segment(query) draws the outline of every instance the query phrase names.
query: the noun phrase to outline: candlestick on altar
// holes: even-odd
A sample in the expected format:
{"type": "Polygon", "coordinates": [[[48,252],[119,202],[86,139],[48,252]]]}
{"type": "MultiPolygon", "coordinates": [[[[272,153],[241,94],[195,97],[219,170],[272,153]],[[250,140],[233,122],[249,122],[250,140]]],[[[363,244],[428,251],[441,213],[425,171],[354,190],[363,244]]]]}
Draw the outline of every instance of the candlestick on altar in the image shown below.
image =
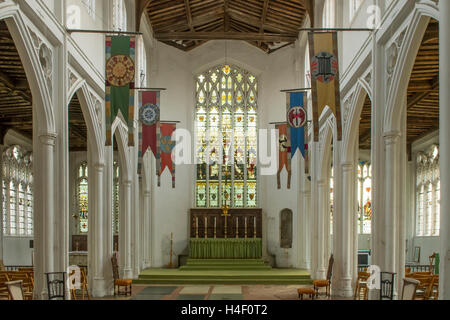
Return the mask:
{"type": "Polygon", "coordinates": [[[245,217],[245,239],[247,239],[247,217],[245,217]]]}
{"type": "Polygon", "coordinates": [[[205,217],[204,233],[205,240],[206,238],[207,240],[208,235],[207,237],[207,231],[208,233],[207,228],[207,224],[208,226],[207,220],[208,222],[207,217],[205,217]]]}
{"type": "Polygon", "coordinates": [[[216,222],[216,217],[214,217],[214,239],[216,239],[216,231],[217,223],[216,225],[217,220],[216,222]]]}
{"type": "Polygon", "coordinates": [[[173,255],[173,233],[171,233],[170,244],[170,261],[167,267],[169,268],[173,268],[173,259],[172,261],[173,255]]]}
{"type": "Polygon", "coordinates": [[[258,237],[257,236],[256,225],[256,217],[254,217],[254,238],[258,237]]]}
{"type": "Polygon", "coordinates": [[[238,229],[239,221],[238,217],[236,217],[236,238],[239,238],[239,233],[238,229]]]}
{"type": "Polygon", "coordinates": [[[196,238],[200,237],[199,236],[199,233],[198,230],[199,232],[198,227],[198,217],[195,217],[196,221],[196,238]]]}

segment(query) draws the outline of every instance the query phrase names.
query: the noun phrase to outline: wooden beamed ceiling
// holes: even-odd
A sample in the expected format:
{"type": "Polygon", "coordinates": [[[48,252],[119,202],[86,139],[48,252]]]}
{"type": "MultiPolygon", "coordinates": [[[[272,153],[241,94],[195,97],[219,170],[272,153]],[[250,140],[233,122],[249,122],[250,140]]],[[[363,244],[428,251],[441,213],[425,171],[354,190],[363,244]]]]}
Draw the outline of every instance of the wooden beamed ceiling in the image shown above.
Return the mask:
{"type": "MultiPolygon", "coordinates": [[[[418,139],[430,133],[439,129],[439,25],[437,20],[431,20],[426,31],[416,57],[415,63],[411,74],[407,91],[407,138],[408,150],[410,150],[412,143],[418,139]]],[[[367,95],[361,115],[359,134],[359,143],[360,149],[370,149],[371,145],[371,101],[367,95]]]]}
{"type": "Polygon", "coordinates": [[[189,51],[210,40],[244,40],[267,53],[271,53],[280,48],[295,42],[298,37],[299,30],[303,25],[308,12],[312,6],[312,0],[153,0],[148,2],[145,10],[153,29],[154,35],[157,40],[185,51],[189,51]]]}
{"type": "MultiPolygon", "coordinates": [[[[4,136],[11,129],[31,139],[33,138],[32,96],[23,65],[13,39],[4,21],[0,21],[0,139],[2,144],[4,136]]],[[[81,110],[77,96],[75,94],[69,106],[69,143],[71,151],[85,151],[87,148],[87,128],[81,110]]]]}
{"type": "Polygon", "coordinates": [[[407,140],[409,146],[416,140],[431,132],[439,129],[439,23],[435,20],[431,20],[426,31],[419,49],[411,75],[407,93],[407,140]]]}

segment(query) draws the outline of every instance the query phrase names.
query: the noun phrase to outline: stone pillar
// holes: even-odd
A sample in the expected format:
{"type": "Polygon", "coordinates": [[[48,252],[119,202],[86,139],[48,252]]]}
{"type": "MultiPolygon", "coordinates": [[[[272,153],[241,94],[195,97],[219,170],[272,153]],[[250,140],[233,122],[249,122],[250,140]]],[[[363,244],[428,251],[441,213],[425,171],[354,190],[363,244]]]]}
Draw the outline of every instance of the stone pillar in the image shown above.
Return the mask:
{"type": "Polygon", "coordinates": [[[47,289],[45,273],[49,272],[64,271],[66,270],[55,270],[55,257],[61,253],[55,252],[55,225],[54,194],[55,190],[54,181],[54,155],[56,138],[56,134],[49,133],[40,136],[35,140],[33,148],[34,150],[34,186],[34,204],[33,204],[35,244],[34,254],[35,260],[35,289],[34,293],[35,299],[47,299],[47,289]]]}
{"type": "Polygon", "coordinates": [[[300,268],[305,269],[310,269],[310,249],[309,251],[311,240],[310,235],[311,225],[312,227],[310,214],[311,214],[310,202],[311,200],[310,182],[304,178],[303,187],[304,189],[301,193],[302,200],[301,215],[302,219],[300,224],[301,240],[301,245],[300,252],[301,256],[300,263],[300,268]]]}
{"type": "Polygon", "coordinates": [[[91,221],[89,229],[93,231],[89,233],[89,239],[93,242],[91,247],[94,251],[94,255],[90,255],[93,259],[92,263],[93,281],[92,295],[95,297],[104,297],[106,293],[104,271],[104,266],[108,261],[106,248],[104,245],[104,238],[107,234],[104,214],[103,197],[104,190],[103,187],[103,176],[105,167],[105,163],[96,163],[94,166],[94,171],[92,177],[94,181],[94,187],[93,212],[91,212],[89,216],[91,221]]]}
{"type": "Polygon", "coordinates": [[[390,272],[397,272],[398,263],[397,259],[398,234],[399,231],[398,218],[400,214],[401,207],[400,195],[398,191],[400,165],[399,149],[400,145],[399,141],[400,135],[400,131],[392,131],[384,134],[384,139],[386,148],[385,171],[385,208],[384,213],[378,212],[378,215],[382,214],[384,221],[384,238],[381,242],[380,254],[384,254],[384,264],[380,265],[381,271],[390,272]]]}
{"type": "Polygon", "coordinates": [[[326,201],[327,197],[326,193],[328,190],[327,185],[327,181],[323,180],[317,181],[318,189],[318,205],[317,224],[317,228],[316,232],[318,233],[317,251],[317,279],[326,279],[326,261],[326,257],[327,253],[326,250],[327,246],[325,242],[326,242],[328,238],[325,233],[329,233],[329,230],[326,230],[327,223],[325,221],[326,216],[326,211],[328,207],[326,201]]]}
{"type": "Polygon", "coordinates": [[[113,279],[111,263],[111,258],[114,250],[113,245],[113,215],[112,217],[113,209],[113,186],[114,182],[113,171],[113,147],[105,147],[105,165],[103,177],[104,188],[103,189],[103,201],[104,219],[103,217],[104,225],[103,243],[105,254],[104,270],[103,273],[105,281],[105,290],[108,296],[113,293],[113,279]]]}
{"type": "Polygon", "coordinates": [[[148,190],[144,190],[143,195],[143,219],[144,217],[143,226],[144,226],[143,231],[143,239],[144,263],[143,261],[144,268],[149,268],[150,264],[150,253],[151,255],[150,248],[151,243],[150,224],[150,210],[151,192],[148,190]]]}
{"type": "Polygon", "coordinates": [[[133,277],[132,263],[131,256],[132,258],[131,237],[132,220],[131,217],[131,190],[132,180],[123,180],[122,183],[122,188],[123,190],[121,200],[121,207],[122,209],[120,215],[120,233],[119,237],[120,247],[120,253],[121,265],[123,268],[123,277],[130,279],[133,277]]]}
{"type": "MultiPolygon", "coordinates": [[[[355,215],[354,209],[353,186],[355,178],[353,163],[341,163],[342,175],[342,190],[341,194],[342,198],[342,210],[338,210],[334,216],[335,220],[334,219],[336,234],[335,239],[336,243],[335,258],[335,263],[340,273],[336,275],[339,279],[337,295],[343,297],[350,297],[353,295],[352,284],[352,270],[353,240],[352,235],[354,235],[352,228],[354,227],[353,219],[355,215]]],[[[336,166],[335,172],[339,169],[336,166]]]]}
{"type": "Polygon", "coordinates": [[[450,193],[450,129],[448,125],[448,119],[450,119],[450,112],[449,108],[450,102],[450,90],[447,89],[450,87],[450,65],[447,58],[450,54],[450,40],[448,36],[448,31],[450,28],[450,22],[448,18],[450,14],[450,1],[439,1],[439,10],[441,15],[440,24],[440,92],[440,171],[441,184],[440,186],[441,200],[440,206],[441,214],[440,239],[441,240],[440,257],[440,284],[439,282],[440,299],[445,300],[450,300],[450,199],[448,196],[450,193]]]}

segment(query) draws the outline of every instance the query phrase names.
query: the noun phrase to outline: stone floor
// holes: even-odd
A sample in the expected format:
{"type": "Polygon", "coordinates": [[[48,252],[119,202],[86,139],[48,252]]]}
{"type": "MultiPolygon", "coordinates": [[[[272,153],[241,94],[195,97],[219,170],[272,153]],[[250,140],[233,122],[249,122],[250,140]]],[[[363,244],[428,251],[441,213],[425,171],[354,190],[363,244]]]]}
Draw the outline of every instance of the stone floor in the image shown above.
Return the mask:
{"type": "MultiPolygon", "coordinates": [[[[132,288],[132,297],[107,297],[103,299],[109,300],[113,299],[122,300],[299,300],[297,292],[297,289],[306,286],[292,285],[201,285],[147,285],[135,284],[132,288]]],[[[320,296],[318,299],[322,300],[327,299],[325,296],[320,296]]],[[[342,298],[332,298],[332,300],[342,300],[342,298]]],[[[310,298],[305,296],[304,299],[307,300],[310,298]]]]}

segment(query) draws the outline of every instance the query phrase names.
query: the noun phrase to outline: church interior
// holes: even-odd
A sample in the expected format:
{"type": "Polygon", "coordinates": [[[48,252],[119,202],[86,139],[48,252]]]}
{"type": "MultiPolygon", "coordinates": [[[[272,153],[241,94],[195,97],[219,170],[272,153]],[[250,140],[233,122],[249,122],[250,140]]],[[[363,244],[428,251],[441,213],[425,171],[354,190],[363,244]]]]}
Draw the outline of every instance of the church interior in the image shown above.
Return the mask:
{"type": "Polygon", "coordinates": [[[450,1],[437,0],[0,0],[0,300],[450,300],[450,199],[444,196],[450,193],[450,130],[445,119],[450,119],[450,63],[444,58],[450,55],[450,20],[450,1]]]}

